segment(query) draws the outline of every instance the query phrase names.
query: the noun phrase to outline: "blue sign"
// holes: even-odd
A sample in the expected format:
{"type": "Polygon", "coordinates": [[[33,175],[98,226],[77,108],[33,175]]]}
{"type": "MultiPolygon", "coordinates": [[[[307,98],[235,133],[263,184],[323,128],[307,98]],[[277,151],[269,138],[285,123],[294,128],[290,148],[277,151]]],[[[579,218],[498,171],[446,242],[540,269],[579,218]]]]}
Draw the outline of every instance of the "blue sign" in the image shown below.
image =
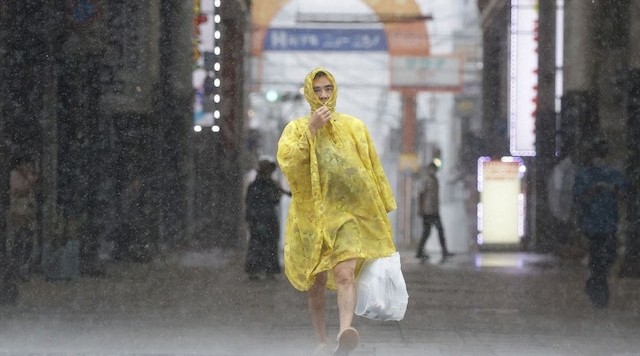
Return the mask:
{"type": "Polygon", "coordinates": [[[270,28],[267,33],[264,44],[264,50],[279,51],[387,51],[387,42],[385,34],[382,29],[319,29],[303,28],[299,29],[295,28],[270,28]]]}

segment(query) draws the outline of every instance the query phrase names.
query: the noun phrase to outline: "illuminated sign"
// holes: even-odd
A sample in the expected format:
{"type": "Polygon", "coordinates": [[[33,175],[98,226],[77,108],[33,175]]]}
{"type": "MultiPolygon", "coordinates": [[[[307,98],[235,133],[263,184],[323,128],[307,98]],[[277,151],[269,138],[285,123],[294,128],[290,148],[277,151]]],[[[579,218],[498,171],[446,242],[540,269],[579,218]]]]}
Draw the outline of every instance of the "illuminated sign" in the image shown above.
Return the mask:
{"type": "Polygon", "coordinates": [[[537,40],[538,14],[538,0],[512,0],[510,42],[511,53],[510,64],[509,112],[510,134],[510,150],[512,155],[519,156],[535,156],[535,126],[537,105],[538,65],[537,40]]]}
{"type": "Polygon", "coordinates": [[[477,241],[478,245],[489,244],[518,244],[524,233],[524,218],[525,214],[524,195],[521,188],[523,175],[526,170],[521,159],[512,157],[504,157],[499,160],[492,160],[486,157],[481,157],[478,161],[478,191],[480,195],[480,200],[478,204],[477,223],[478,230],[477,241]]]}
{"type": "Polygon", "coordinates": [[[458,91],[462,89],[462,62],[460,57],[454,56],[392,56],[390,59],[390,85],[392,89],[397,90],[407,89],[441,91],[458,91]]]}
{"type": "Polygon", "coordinates": [[[212,131],[218,132],[220,128],[216,124],[221,114],[220,108],[222,100],[221,90],[221,77],[220,73],[221,65],[220,59],[221,55],[221,48],[216,42],[223,36],[218,26],[222,20],[216,10],[221,4],[220,0],[196,0],[194,4],[194,58],[196,66],[192,74],[192,82],[195,93],[193,105],[193,123],[195,132],[200,132],[203,127],[211,127],[212,131]]]}
{"type": "Polygon", "coordinates": [[[383,29],[321,29],[303,28],[299,29],[295,28],[270,28],[267,33],[264,45],[264,50],[277,51],[387,51],[387,41],[383,29]]]}

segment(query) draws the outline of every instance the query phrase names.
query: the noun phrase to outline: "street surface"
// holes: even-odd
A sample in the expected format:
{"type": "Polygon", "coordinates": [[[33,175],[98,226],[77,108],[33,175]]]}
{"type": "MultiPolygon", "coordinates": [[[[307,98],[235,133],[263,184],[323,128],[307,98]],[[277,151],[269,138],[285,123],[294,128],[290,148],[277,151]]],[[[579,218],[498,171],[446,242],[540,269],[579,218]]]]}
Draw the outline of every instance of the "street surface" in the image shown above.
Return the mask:
{"type": "MultiPolygon", "coordinates": [[[[282,275],[273,280],[249,281],[242,269],[244,250],[212,250],[205,252],[176,252],[147,264],[124,263],[110,264],[107,277],[95,278],[84,277],[68,282],[47,282],[38,277],[21,285],[21,298],[18,305],[0,307],[0,355],[309,355],[314,346],[311,327],[307,315],[305,296],[291,287],[282,275]]],[[[520,253],[458,254],[443,263],[436,254],[427,262],[416,261],[413,250],[401,250],[404,272],[410,297],[406,318],[399,322],[379,322],[356,317],[355,326],[361,334],[361,342],[353,355],[399,356],[424,355],[640,355],[640,280],[624,280],[613,277],[610,306],[604,309],[593,309],[582,292],[586,269],[580,262],[565,264],[550,256],[520,253]]],[[[337,311],[332,293],[327,308],[331,338],[337,334],[337,311]]]]}

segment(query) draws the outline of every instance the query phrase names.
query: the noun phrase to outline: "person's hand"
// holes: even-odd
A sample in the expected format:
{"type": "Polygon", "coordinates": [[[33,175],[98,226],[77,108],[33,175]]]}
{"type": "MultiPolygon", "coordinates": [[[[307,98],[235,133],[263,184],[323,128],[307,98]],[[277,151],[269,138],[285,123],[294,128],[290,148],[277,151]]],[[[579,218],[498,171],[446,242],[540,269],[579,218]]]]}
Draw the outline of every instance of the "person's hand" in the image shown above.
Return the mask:
{"type": "Polygon", "coordinates": [[[330,120],[331,116],[331,112],[326,106],[322,106],[313,112],[309,123],[309,127],[310,131],[314,134],[321,128],[326,125],[326,123],[330,120]]]}

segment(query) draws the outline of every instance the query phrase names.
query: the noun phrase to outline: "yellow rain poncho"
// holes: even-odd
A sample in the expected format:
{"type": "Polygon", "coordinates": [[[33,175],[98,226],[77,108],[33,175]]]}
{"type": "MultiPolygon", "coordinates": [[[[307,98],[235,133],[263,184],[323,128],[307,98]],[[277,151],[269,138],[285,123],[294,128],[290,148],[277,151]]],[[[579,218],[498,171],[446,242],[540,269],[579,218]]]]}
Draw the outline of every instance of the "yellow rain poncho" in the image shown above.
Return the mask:
{"type": "MultiPolygon", "coordinates": [[[[395,250],[388,213],[396,208],[396,203],[370,136],[364,123],[355,117],[335,112],[335,106],[338,90],[333,76],[325,69],[315,68],[305,79],[304,92],[312,112],[324,104],[315,95],[312,84],[315,74],[323,71],[334,85],[333,94],[325,104],[333,112],[330,121],[313,135],[308,127],[310,115],[292,121],[285,128],[279,141],[277,156],[278,162],[291,187],[292,197],[286,226],[284,258],[285,274],[295,289],[307,291],[314,283],[316,274],[333,269],[337,263],[350,259],[372,259],[391,255],[395,250]]],[[[332,273],[328,273],[328,288],[335,289],[332,273]]]]}

